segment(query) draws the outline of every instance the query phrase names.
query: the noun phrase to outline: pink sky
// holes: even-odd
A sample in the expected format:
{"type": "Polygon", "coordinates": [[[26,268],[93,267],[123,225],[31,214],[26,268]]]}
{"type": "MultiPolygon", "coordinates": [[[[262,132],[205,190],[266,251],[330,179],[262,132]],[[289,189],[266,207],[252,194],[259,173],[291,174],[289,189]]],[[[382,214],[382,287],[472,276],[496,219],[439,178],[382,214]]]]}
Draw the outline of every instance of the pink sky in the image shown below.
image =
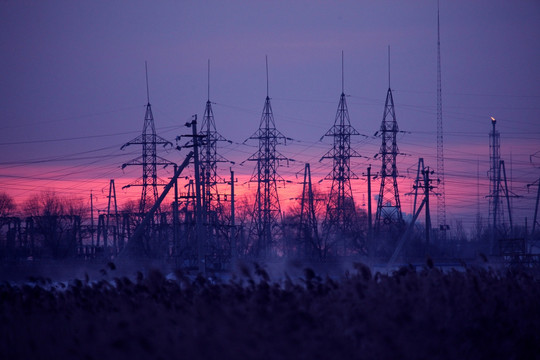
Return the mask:
{"type": "MultiPolygon", "coordinates": [[[[149,61],[150,95],[158,134],[170,140],[187,132],[182,125],[197,113],[201,119],[207,94],[207,59],[211,60],[211,96],[218,131],[234,144],[223,144],[219,153],[237,164],[221,164],[220,173],[227,179],[231,165],[241,179],[252,174],[254,163],[240,164],[255,152],[257,143],[240,144],[257,130],[266,93],[265,55],[269,60],[269,85],[276,126],[284,135],[295,139],[279,151],[297,161],[278,171],[285,179],[301,181],[304,162],[310,162],[315,183],[328,174],[332,164],[318,160],[331,146],[329,139],[318,140],[332,126],[341,90],[341,51],[345,52],[345,87],[352,126],[370,138],[353,139],[354,150],[370,158],[353,161],[354,171],[360,176],[371,163],[374,174],[381,165],[371,157],[379,151],[380,139],[372,137],[380,125],[388,82],[387,45],[391,46],[391,82],[401,134],[397,143],[404,154],[398,161],[401,194],[408,192],[418,158],[423,156],[427,165],[436,168],[436,1],[423,0],[412,3],[393,0],[372,2],[347,0],[338,3],[321,1],[224,2],[183,1],[178,3],[122,2],[96,1],[85,3],[55,0],[46,3],[0,2],[0,66],[4,85],[0,87],[3,109],[0,137],[0,186],[20,202],[33,193],[52,188],[62,195],[88,197],[91,189],[99,195],[113,177],[116,181],[119,198],[138,198],[138,188],[123,191],[119,188],[140,175],[140,169],[120,169],[121,164],[137,156],[140,150],[131,147],[121,152],[120,147],[142,131],[146,93],[144,62],[149,61]]],[[[447,214],[450,219],[470,222],[477,210],[477,161],[479,166],[481,212],[487,215],[487,173],[489,169],[488,136],[491,116],[496,116],[501,137],[501,151],[514,192],[522,197],[513,201],[518,224],[532,218],[535,194],[525,186],[538,180],[540,163],[530,164],[529,157],[540,150],[540,112],[538,83],[540,79],[540,50],[538,46],[540,6],[536,1],[485,1],[440,1],[443,107],[447,214]]],[[[365,178],[352,182],[358,204],[365,200],[365,178]]],[[[179,163],[185,155],[170,150],[160,155],[179,163]]],[[[295,190],[280,189],[280,197],[287,200],[295,190]]],[[[404,212],[410,212],[408,196],[402,195],[404,212]]],[[[331,182],[323,182],[320,187],[327,189],[331,182]]]]}

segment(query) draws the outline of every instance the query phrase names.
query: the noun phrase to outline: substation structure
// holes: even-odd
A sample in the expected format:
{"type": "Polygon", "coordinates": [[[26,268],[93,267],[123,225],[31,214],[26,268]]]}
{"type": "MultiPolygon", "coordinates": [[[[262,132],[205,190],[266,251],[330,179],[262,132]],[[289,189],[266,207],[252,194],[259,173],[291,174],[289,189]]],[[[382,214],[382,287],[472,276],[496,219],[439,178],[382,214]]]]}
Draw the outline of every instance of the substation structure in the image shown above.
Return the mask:
{"type": "MultiPolygon", "coordinates": [[[[235,210],[235,178],[232,168],[226,179],[218,174],[218,164],[229,162],[219,154],[219,143],[229,141],[217,132],[209,89],[201,129],[197,130],[197,116],[187,123],[188,133],[177,137],[177,150],[190,149],[180,166],[157,155],[157,145],[172,146],[171,142],[157,136],[149,96],[147,75],[147,101],[142,134],[123,146],[141,146],[141,155],[121,166],[139,166],[142,170],[142,176],[125,187],[141,186],[141,196],[135,209],[119,211],[114,179],[110,181],[107,208],[98,211],[95,219],[91,193],[91,219],[83,219],[80,214],[52,213],[28,217],[0,217],[0,259],[2,263],[28,261],[77,259],[81,261],[113,261],[117,259],[155,259],[182,268],[204,271],[221,271],[231,269],[237,259],[252,261],[279,261],[284,258],[301,260],[305,262],[328,262],[355,259],[390,265],[406,262],[423,262],[425,258],[450,259],[449,254],[459,259],[458,244],[448,244],[443,199],[441,203],[440,176],[420,159],[410,195],[414,196],[412,220],[406,222],[403,217],[398,189],[397,142],[398,129],[390,80],[380,130],[376,133],[382,141],[379,153],[382,168],[373,176],[368,167],[368,212],[356,206],[350,181],[358,178],[351,167],[351,159],[362,156],[351,147],[352,136],[362,136],[351,124],[345,95],[342,58],[342,90],[333,126],[323,135],[333,139],[333,146],[320,160],[332,160],[332,169],[324,179],[333,181],[328,195],[313,192],[310,163],[304,164],[303,188],[299,203],[299,213],[285,218],[281,211],[277,183],[284,181],[277,172],[281,163],[291,161],[276,149],[289,139],[276,129],[268,88],[268,61],[266,96],[258,130],[249,139],[258,141],[258,150],[246,160],[256,164],[250,181],[257,184],[255,200],[249,214],[237,225],[235,210]],[[371,217],[371,179],[380,180],[374,223],[371,217]],[[174,166],[174,176],[166,182],[158,177],[158,168],[174,166]],[[438,197],[438,226],[432,227],[430,204],[438,197]],[[178,178],[188,166],[194,171],[183,188],[179,189],[178,178]],[[168,205],[164,200],[170,192],[174,201],[168,205]]],[[[516,196],[509,190],[505,166],[500,154],[500,135],[496,128],[496,120],[491,117],[489,189],[489,217],[488,236],[477,239],[483,252],[511,266],[535,266],[539,264],[537,227],[540,196],[540,179],[529,185],[538,188],[532,231],[524,236],[516,230],[513,222],[510,199],[516,196]]]]}

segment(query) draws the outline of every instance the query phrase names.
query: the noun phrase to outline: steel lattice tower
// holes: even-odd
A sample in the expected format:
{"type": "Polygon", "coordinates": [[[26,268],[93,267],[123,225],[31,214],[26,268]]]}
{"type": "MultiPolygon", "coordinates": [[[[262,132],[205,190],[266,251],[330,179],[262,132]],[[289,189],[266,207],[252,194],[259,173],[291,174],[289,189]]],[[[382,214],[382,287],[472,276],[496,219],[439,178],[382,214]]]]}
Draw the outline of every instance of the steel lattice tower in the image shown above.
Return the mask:
{"type": "Polygon", "coordinates": [[[119,236],[120,227],[119,222],[119,215],[118,211],[116,191],[114,179],[111,179],[110,182],[108,200],[107,210],[106,231],[110,230],[110,220],[111,216],[114,216],[115,223],[113,227],[113,251],[115,255],[121,248],[119,236]],[[111,205],[115,206],[113,207],[114,214],[111,213],[111,205]]]}
{"type": "Polygon", "coordinates": [[[388,49],[389,63],[388,61],[389,85],[387,93],[384,112],[380,130],[382,141],[380,152],[382,164],[380,175],[381,179],[375,222],[375,231],[378,233],[382,231],[389,231],[402,228],[403,222],[397,179],[398,174],[396,160],[399,153],[397,142],[398,125],[396,119],[393,97],[390,85],[390,49],[388,49]]]}
{"type": "Polygon", "coordinates": [[[161,165],[165,166],[173,164],[173,163],[157,155],[157,145],[171,145],[173,144],[163,138],[156,135],[154,120],[150,103],[149,98],[148,75],[146,63],[145,62],[146,76],[147,98],[146,112],[144,120],[143,131],[141,135],[123,145],[121,150],[130,145],[142,145],[142,155],[122,165],[122,170],[127,166],[141,166],[143,170],[142,178],[137,179],[136,181],[123,187],[126,188],[133,186],[142,186],[142,191],[139,206],[139,210],[140,214],[144,214],[147,209],[147,202],[155,203],[158,198],[158,192],[157,187],[166,185],[166,182],[158,178],[157,173],[157,166],[161,165]]]}
{"type": "Polygon", "coordinates": [[[490,139],[490,164],[489,177],[490,181],[489,208],[489,218],[491,225],[491,253],[497,253],[496,242],[499,237],[506,237],[512,228],[512,216],[511,212],[508,187],[504,162],[500,157],[500,134],[496,129],[496,122],[495,118],[491,117],[492,125],[492,130],[489,135],[490,139]],[[505,214],[503,208],[503,195],[507,202],[507,216],[509,221],[510,227],[508,228],[505,222],[505,214]]]}
{"type": "Polygon", "coordinates": [[[250,232],[250,238],[256,241],[253,250],[254,255],[261,257],[266,257],[270,255],[271,250],[279,231],[279,225],[282,216],[277,189],[277,182],[280,178],[276,171],[280,161],[287,161],[288,159],[278,152],[276,148],[278,144],[286,144],[286,137],[276,129],[268,91],[268,62],[266,59],[267,83],[267,94],[263,110],[259,129],[248,139],[255,139],[259,141],[259,150],[249,158],[248,161],[256,161],[257,165],[250,180],[257,183],[257,190],[250,232]]]}
{"type": "Polygon", "coordinates": [[[439,182],[438,187],[439,191],[439,195],[437,203],[437,218],[441,235],[440,239],[442,244],[446,245],[446,231],[449,227],[446,223],[445,187],[444,158],[443,133],[442,104],[441,64],[440,45],[440,32],[439,9],[438,5],[437,12],[437,174],[439,182]]]}
{"type": "MultiPolygon", "coordinates": [[[[345,233],[350,232],[356,216],[356,210],[354,202],[350,180],[359,178],[351,169],[349,160],[353,157],[361,157],[355,150],[351,149],[351,136],[361,135],[351,125],[344,90],[343,61],[343,53],[342,55],[342,90],[334,124],[324,135],[333,138],[333,146],[321,159],[332,159],[333,163],[332,171],[325,178],[325,180],[332,180],[332,185],[329,197],[325,219],[323,223],[323,234],[326,239],[333,236],[338,235],[337,232],[345,233]]],[[[341,236],[343,251],[344,255],[347,251],[346,238],[341,236]]]]}
{"type": "Polygon", "coordinates": [[[223,157],[219,156],[217,150],[217,143],[220,141],[227,141],[217,132],[212,108],[212,104],[210,100],[210,61],[208,61],[208,99],[206,103],[201,130],[199,134],[203,140],[200,153],[200,163],[201,173],[203,177],[202,181],[204,189],[203,200],[203,206],[205,210],[203,213],[210,217],[210,223],[214,217],[210,214],[215,214],[221,207],[217,183],[222,182],[217,174],[217,162],[227,162],[223,157]]]}
{"type": "Polygon", "coordinates": [[[491,117],[492,125],[492,130],[489,135],[490,161],[490,169],[488,173],[490,182],[489,193],[489,218],[492,225],[492,230],[494,234],[495,232],[497,224],[497,219],[502,219],[502,206],[498,206],[500,201],[498,194],[498,187],[500,175],[500,134],[496,129],[496,122],[495,118],[491,117]]]}
{"type": "Polygon", "coordinates": [[[305,166],[303,186],[301,201],[300,224],[301,237],[304,243],[304,248],[305,256],[309,258],[312,254],[314,249],[320,250],[320,247],[317,226],[317,222],[314,203],[314,196],[311,177],[310,164],[306,162],[305,166]]]}
{"type": "MultiPolygon", "coordinates": [[[[537,192],[535,207],[533,219],[532,231],[531,233],[534,239],[537,225],[540,225],[538,221],[538,211],[540,203],[540,178],[531,184],[527,184],[527,189],[528,189],[532,186],[537,186],[538,189],[537,192]]],[[[531,155],[530,156],[530,163],[536,165],[533,161],[533,158],[540,157],[540,151],[537,151],[537,152],[531,155]]],[[[533,240],[530,245],[530,248],[534,245],[535,241],[533,240]]]]}

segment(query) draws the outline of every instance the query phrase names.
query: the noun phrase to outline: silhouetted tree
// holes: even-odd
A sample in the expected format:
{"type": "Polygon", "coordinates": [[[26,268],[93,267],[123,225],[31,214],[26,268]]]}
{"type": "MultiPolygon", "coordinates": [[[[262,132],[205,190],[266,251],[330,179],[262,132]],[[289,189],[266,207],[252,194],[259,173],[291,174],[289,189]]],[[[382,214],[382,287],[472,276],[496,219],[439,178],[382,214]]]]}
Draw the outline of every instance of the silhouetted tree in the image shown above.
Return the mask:
{"type": "Polygon", "coordinates": [[[16,209],[16,205],[12,197],[5,192],[0,192],[0,217],[6,217],[13,216],[14,212],[16,209]]]}
{"type": "Polygon", "coordinates": [[[41,236],[42,245],[46,253],[54,258],[63,258],[74,254],[76,249],[76,236],[77,232],[80,228],[81,219],[88,211],[82,199],[62,197],[56,194],[54,191],[47,190],[30,197],[22,206],[25,215],[32,218],[34,222],[36,234],[41,236]]]}

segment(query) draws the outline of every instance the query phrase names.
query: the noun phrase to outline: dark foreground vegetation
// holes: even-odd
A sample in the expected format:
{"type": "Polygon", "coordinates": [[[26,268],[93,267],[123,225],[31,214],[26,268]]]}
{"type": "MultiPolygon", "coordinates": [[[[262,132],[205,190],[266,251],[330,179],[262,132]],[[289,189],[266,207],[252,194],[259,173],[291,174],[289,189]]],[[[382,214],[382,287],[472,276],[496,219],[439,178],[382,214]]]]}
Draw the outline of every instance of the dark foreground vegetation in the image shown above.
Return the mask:
{"type": "Polygon", "coordinates": [[[0,284],[0,359],[343,359],[530,359],[540,357],[540,283],[537,276],[519,271],[500,271],[477,269],[443,272],[434,267],[417,270],[407,267],[388,275],[371,273],[370,268],[356,263],[353,271],[340,279],[322,278],[307,268],[302,278],[294,281],[286,277],[278,282],[272,282],[262,267],[242,268],[239,275],[227,281],[218,282],[200,277],[190,277],[180,272],[168,277],[156,270],[130,278],[121,277],[93,282],[86,279],[60,284],[37,278],[23,285],[0,284]]]}

